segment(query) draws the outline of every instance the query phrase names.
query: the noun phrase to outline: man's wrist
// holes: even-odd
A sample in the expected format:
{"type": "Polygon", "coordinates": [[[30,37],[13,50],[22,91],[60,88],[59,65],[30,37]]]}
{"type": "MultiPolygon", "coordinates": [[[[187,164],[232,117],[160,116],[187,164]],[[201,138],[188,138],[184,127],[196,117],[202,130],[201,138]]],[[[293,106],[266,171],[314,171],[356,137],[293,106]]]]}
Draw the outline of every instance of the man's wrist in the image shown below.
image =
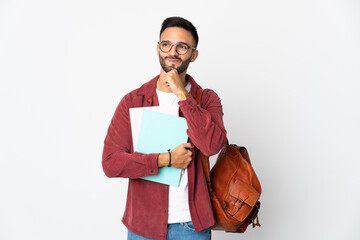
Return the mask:
{"type": "Polygon", "coordinates": [[[189,95],[190,94],[186,91],[184,92],[182,92],[178,95],[179,101],[183,101],[187,99],[189,95]]]}
{"type": "Polygon", "coordinates": [[[158,166],[159,168],[164,167],[169,165],[169,154],[167,151],[166,153],[162,153],[158,155],[158,162],[157,160],[158,166]]]}

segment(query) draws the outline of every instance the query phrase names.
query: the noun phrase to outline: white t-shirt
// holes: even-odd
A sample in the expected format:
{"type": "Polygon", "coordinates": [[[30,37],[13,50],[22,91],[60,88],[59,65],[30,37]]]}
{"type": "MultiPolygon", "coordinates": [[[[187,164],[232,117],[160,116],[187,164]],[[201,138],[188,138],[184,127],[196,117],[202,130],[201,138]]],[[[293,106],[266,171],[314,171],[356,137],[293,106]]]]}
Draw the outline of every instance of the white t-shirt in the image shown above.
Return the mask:
{"type": "MultiPolygon", "coordinates": [[[[172,223],[187,222],[191,221],[190,210],[189,212],[188,193],[188,173],[187,169],[183,169],[181,177],[179,187],[169,186],[169,197],[168,220],[168,224],[172,223]]],[[[157,94],[160,107],[161,106],[178,104],[177,103],[179,100],[177,96],[173,93],[169,93],[160,91],[156,89],[157,94]]],[[[190,93],[191,86],[190,81],[185,88],[190,93]]]]}

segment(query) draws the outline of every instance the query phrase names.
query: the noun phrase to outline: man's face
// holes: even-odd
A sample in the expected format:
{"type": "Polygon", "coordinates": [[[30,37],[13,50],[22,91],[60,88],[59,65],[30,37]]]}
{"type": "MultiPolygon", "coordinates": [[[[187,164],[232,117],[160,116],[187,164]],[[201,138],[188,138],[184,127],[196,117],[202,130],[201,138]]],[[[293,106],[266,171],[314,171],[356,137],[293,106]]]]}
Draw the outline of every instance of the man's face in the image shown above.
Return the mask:
{"type": "MultiPolygon", "coordinates": [[[[186,71],[190,63],[196,60],[197,54],[197,50],[188,49],[186,54],[181,55],[176,52],[176,47],[172,46],[171,50],[169,52],[165,53],[160,50],[157,44],[157,48],[160,64],[162,68],[166,73],[175,68],[179,74],[180,74],[186,71]]],[[[160,41],[168,41],[172,43],[172,44],[176,44],[181,42],[186,44],[191,47],[195,47],[194,40],[192,34],[188,31],[182,28],[176,27],[169,27],[164,30],[160,37],[160,41]]]]}

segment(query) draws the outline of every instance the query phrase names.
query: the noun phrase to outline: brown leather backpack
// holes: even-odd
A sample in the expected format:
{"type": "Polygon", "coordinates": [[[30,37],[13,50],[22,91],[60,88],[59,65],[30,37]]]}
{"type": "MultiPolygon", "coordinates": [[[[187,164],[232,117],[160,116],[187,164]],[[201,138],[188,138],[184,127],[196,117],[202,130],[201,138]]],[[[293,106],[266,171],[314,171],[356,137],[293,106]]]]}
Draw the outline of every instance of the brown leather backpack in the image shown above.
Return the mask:
{"type": "MultiPolygon", "coordinates": [[[[260,226],[257,214],[259,210],[260,206],[259,198],[261,193],[261,185],[251,165],[248,152],[245,147],[241,147],[233,144],[229,145],[227,141],[227,143],[220,152],[213,168],[209,172],[209,161],[207,157],[200,152],[205,176],[207,181],[214,214],[216,222],[212,229],[217,230],[224,230],[230,232],[238,232],[243,233],[249,224],[253,223],[253,227],[260,226]],[[255,224],[255,218],[257,222],[255,224]]],[[[196,101],[200,104],[203,90],[198,90],[196,101]]]]}

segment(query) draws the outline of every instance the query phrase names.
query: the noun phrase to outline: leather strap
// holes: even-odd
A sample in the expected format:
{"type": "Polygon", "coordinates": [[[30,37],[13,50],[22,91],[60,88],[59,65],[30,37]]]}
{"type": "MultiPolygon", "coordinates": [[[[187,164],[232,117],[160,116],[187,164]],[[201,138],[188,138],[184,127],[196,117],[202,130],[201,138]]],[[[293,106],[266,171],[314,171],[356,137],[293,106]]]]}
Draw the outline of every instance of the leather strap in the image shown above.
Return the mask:
{"type": "Polygon", "coordinates": [[[199,105],[200,106],[201,106],[201,102],[202,96],[204,90],[203,89],[199,89],[197,92],[196,97],[196,101],[199,105]]]}

